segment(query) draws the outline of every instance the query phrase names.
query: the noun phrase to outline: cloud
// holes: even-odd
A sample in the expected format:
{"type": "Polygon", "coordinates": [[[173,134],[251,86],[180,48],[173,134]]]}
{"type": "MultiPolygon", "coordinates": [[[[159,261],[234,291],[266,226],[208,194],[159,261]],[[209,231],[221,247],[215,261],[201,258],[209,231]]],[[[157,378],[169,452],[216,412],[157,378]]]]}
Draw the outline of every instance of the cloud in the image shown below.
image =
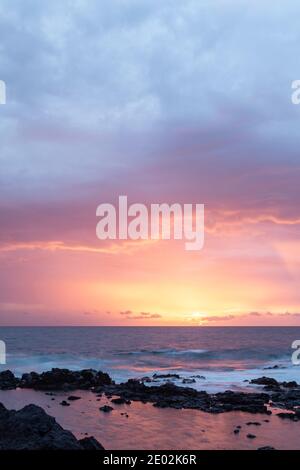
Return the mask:
{"type": "Polygon", "coordinates": [[[228,321],[235,319],[237,317],[234,315],[226,315],[222,316],[212,315],[213,316],[209,316],[203,317],[202,316],[201,321],[207,322],[211,322],[228,321]]]}
{"type": "Polygon", "coordinates": [[[300,317],[300,313],[294,313],[286,312],[284,313],[278,314],[278,316],[285,317],[300,317]]]}
{"type": "Polygon", "coordinates": [[[155,183],[151,170],[158,176],[157,187],[165,180],[165,172],[169,174],[167,186],[205,193],[205,199],[213,199],[212,190],[233,201],[240,190],[243,202],[256,181],[256,203],[262,197],[266,203],[270,187],[278,194],[271,180],[281,184],[281,195],[289,187],[288,194],[296,193],[275,168],[289,170],[288,165],[296,166],[299,140],[297,111],[289,103],[289,82],[298,71],[293,59],[298,53],[297,1],[291,1],[288,8],[271,10],[260,2],[219,1],[199,2],[194,0],[166,2],[131,0],[127,2],[95,1],[67,4],[54,0],[49,4],[30,1],[27,9],[21,0],[14,1],[14,14],[9,15],[10,1],[2,0],[0,10],[3,49],[0,59],[0,68],[7,85],[10,105],[3,109],[1,124],[4,129],[1,141],[1,192],[12,199],[19,192],[19,199],[54,198],[75,185],[81,188],[97,178],[100,183],[120,181],[117,177],[127,168],[129,176],[133,168],[155,183]],[[238,172],[236,161],[244,162],[238,172]],[[274,48],[277,57],[269,55],[274,48]],[[284,36],[288,26],[289,34],[284,36]]]}
{"type": "Polygon", "coordinates": [[[127,319],[130,320],[138,320],[157,319],[162,318],[162,315],[161,315],[157,313],[144,312],[140,312],[136,314],[133,312],[129,310],[125,311],[118,312],[127,319]]]}
{"type": "Polygon", "coordinates": [[[272,316],[274,320],[284,317],[289,318],[300,318],[300,313],[293,313],[287,312],[283,313],[261,312],[256,312],[252,311],[254,312],[249,312],[236,314],[220,315],[209,315],[203,316],[202,314],[196,313],[191,316],[187,316],[187,320],[192,323],[196,324],[211,323],[222,323],[222,322],[226,323],[233,320],[238,321],[243,321],[248,319],[251,317],[260,317],[262,321],[268,317],[272,316]]]}
{"type": "Polygon", "coordinates": [[[20,243],[11,243],[13,244],[6,243],[0,244],[0,252],[5,253],[17,251],[37,250],[56,251],[66,251],[86,253],[119,255],[121,253],[129,253],[141,249],[150,244],[152,241],[145,240],[131,241],[133,240],[120,241],[118,240],[114,243],[108,244],[106,243],[104,247],[100,246],[79,245],[73,244],[67,244],[62,241],[56,241],[51,241],[41,242],[37,241],[20,243]]]}

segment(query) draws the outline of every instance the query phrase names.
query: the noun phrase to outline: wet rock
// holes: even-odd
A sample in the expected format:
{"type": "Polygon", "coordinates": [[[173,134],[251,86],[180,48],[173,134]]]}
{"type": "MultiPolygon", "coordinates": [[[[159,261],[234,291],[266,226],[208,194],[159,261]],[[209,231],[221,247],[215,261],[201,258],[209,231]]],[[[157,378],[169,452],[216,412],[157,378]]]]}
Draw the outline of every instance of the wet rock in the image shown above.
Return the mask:
{"type": "Polygon", "coordinates": [[[8,370],[0,372],[0,390],[10,390],[14,389],[18,386],[19,382],[19,381],[10,370],[8,370]]]}
{"type": "Polygon", "coordinates": [[[295,410],[296,407],[300,406],[300,387],[296,381],[283,382],[279,382],[272,378],[263,377],[251,380],[251,382],[256,384],[263,385],[266,392],[270,392],[270,397],[272,401],[271,406],[276,407],[292,410],[295,410]]]}
{"type": "Polygon", "coordinates": [[[298,386],[297,388],[293,389],[288,388],[282,389],[271,395],[272,403],[274,407],[290,410],[292,410],[296,412],[298,406],[299,408],[300,404],[300,390],[298,386]]]}
{"type": "Polygon", "coordinates": [[[275,392],[282,390],[281,389],[279,384],[275,385],[266,385],[262,388],[266,391],[275,392]]]}
{"type": "Polygon", "coordinates": [[[92,450],[90,451],[99,450],[104,450],[104,448],[92,435],[91,437],[87,437],[83,438],[78,441],[81,446],[84,450],[92,450]]]}
{"type": "Polygon", "coordinates": [[[265,376],[255,379],[253,379],[249,382],[252,384],[265,385],[269,386],[271,385],[275,386],[279,386],[279,385],[278,381],[272,378],[266,377],[265,376]]]}
{"type": "Polygon", "coordinates": [[[292,421],[297,422],[299,421],[299,417],[294,413],[283,412],[279,413],[278,412],[277,416],[283,419],[288,419],[292,421]]]}
{"type": "Polygon", "coordinates": [[[189,384],[196,383],[196,380],[193,378],[186,378],[182,380],[182,383],[185,384],[189,384]]]}
{"type": "Polygon", "coordinates": [[[191,409],[197,409],[212,413],[220,413],[234,410],[237,411],[244,411],[252,413],[259,413],[270,414],[266,405],[269,401],[269,395],[265,393],[251,393],[233,392],[229,391],[211,395],[204,391],[198,391],[192,388],[178,386],[173,383],[169,382],[159,386],[148,386],[136,380],[130,380],[125,383],[105,387],[105,393],[109,393],[112,395],[116,395],[127,400],[140,401],[144,403],[151,402],[155,407],[166,408],[173,408],[180,409],[184,408],[191,409]]]}
{"type": "Polygon", "coordinates": [[[257,449],[259,451],[266,451],[277,450],[273,447],[271,446],[264,446],[257,449]]]}
{"type": "MultiPolygon", "coordinates": [[[[9,370],[0,374],[0,387],[11,387],[15,388],[16,384],[21,387],[47,391],[49,393],[54,390],[64,390],[89,389],[98,394],[105,394],[106,398],[118,397],[111,400],[117,404],[128,403],[132,400],[139,401],[145,403],[151,403],[155,406],[163,408],[169,407],[179,409],[183,408],[192,409],[197,409],[211,413],[219,413],[233,411],[241,411],[255,413],[272,414],[267,406],[270,402],[270,396],[276,407],[279,402],[288,409],[295,411],[295,407],[300,405],[300,388],[284,387],[265,393],[248,393],[227,391],[222,393],[210,394],[204,391],[198,391],[189,387],[176,386],[173,382],[168,382],[158,386],[145,385],[142,380],[132,379],[122,384],[115,384],[108,374],[90,369],[86,369],[79,371],[73,371],[55,368],[50,371],[39,374],[32,372],[28,374],[24,374],[19,382],[9,370]]],[[[250,382],[272,387],[277,387],[278,382],[274,379],[263,377],[250,382]]],[[[165,379],[180,378],[179,374],[153,374],[155,379],[165,379]]],[[[81,398],[70,394],[68,401],[81,398]]],[[[66,406],[70,404],[64,400],[67,404],[62,406],[66,406]]]]}
{"type": "Polygon", "coordinates": [[[148,376],[144,376],[146,377],[143,377],[139,380],[143,383],[151,383],[152,381],[152,379],[148,376]]]}
{"type": "Polygon", "coordinates": [[[108,374],[91,369],[86,369],[79,371],[72,371],[65,369],[54,368],[50,371],[39,374],[32,372],[28,374],[23,374],[22,378],[20,382],[20,387],[27,388],[31,388],[37,390],[65,390],[88,389],[105,385],[109,385],[113,383],[108,374]]]}
{"type": "Polygon", "coordinates": [[[63,400],[64,401],[60,402],[60,405],[64,406],[68,407],[66,406],[70,406],[70,405],[67,401],[63,400]]]}
{"type": "MultiPolygon", "coordinates": [[[[8,410],[0,403],[0,450],[50,450],[55,449],[82,450],[86,447],[80,443],[70,431],[65,430],[58,424],[54,418],[50,416],[40,407],[31,404],[18,411],[12,410],[8,410]]],[[[97,443],[101,448],[101,444],[97,443]]]]}
{"type": "Polygon", "coordinates": [[[120,405],[121,404],[125,404],[130,405],[131,403],[131,401],[127,399],[120,397],[118,398],[113,398],[111,401],[112,403],[120,405]]]}
{"type": "Polygon", "coordinates": [[[268,410],[266,405],[269,401],[269,395],[264,393],[248,393],[227,391],[223,393],[219,393],[215,395],[219,404],[223,406],[224,411],[243,411],[253,413],[257,413],[270,414],[270,411],[268,410]]]}
{"type": "Polygon", "coordinates": [[[269,366],[264,368],[264,370],[282,369],[286,368],[283,366],[275,365],[273,366],[269,366]]]}
{"type": "Polygon", "coordinates": [[[155,373],[154,375],[153,373],[153,378],[156,379],[180,379],[180,376],[177,374],[159,374],[155,373]]]}
{"type": "Polygon", "coordinates": [[[285,381],[281,383],[282,386],[286,388],[296,388],[298,385],[296,381],[291,381],[287,382],[285,381]]]}
{"type": "Polygon", "coordinates": [[[114,408],[108,405],[103,405],[105,406],[100,407],[99,410],[106,413],[113,411],[114,408]]]}

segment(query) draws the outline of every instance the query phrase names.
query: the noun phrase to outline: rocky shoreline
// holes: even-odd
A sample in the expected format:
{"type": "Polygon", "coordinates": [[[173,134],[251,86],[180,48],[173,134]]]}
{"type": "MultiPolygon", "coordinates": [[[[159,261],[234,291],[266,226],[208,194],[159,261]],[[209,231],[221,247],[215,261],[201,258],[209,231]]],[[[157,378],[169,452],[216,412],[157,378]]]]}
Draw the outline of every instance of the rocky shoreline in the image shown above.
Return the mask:
{"type": "MultiPolygon", "coordinates": [[[[278,382],[272,378],[266,377],[250,380],[250,383],[261,387],[261,391],[253,392],[228,391],[210,394],[205,391],[198,391],[193,388],[175,385],[172,381],[159,385],[144,384],[145,380],[131,379],[124,383],[116,384],[107,373],[90,369],[78,371],[54,368],[50,371],[39,374],[35,372],[27,373],[20,378],[15,377],[13,373],[8,370],[0,373],[0,390],[9,390],[20,388],[37,390],[49,392],[60,391],[90,390],[97,394],[104,394],[108,397],[118,397],[113,399],[111,403],[125,403],[129,404],[131,400],[146,403],[153,403],[153,406],[164,408],[166,407],[196,409],[211,413],[219,413],[231,411],[242,411],[252,413],[272,414],[271,408],[275,407],[290,411],[291,419],[300,419],[300,386],[295,382],[278,382]]],[[[172,378],[172,374],[164,375],[165,379],[172,378]]],[[[72,396],[69,401],[76,400],[76,396],[72,396]]],[[[155,375],[154,382],[159,377],[155,375]]]]}
{"type": "Polygon", "coordinates": [[[18,411],[12,410],[7,410],[0,402],[0,450],[105,450],[97,440],[92,437],[88,437],[78,440],[71,432],[64,429],[58,424],[54,418],[50,416],[40,407],[32,404],[25,407],[18,411]]]}
{"type": "MultiPolygon", "coordinates": [[[[116,384],[108,374],[91,369],[76,371],[55,368],[50,371],[39,374],[35,372],[24,374],[21,378],[15,377],[11,371],[4,371],[0,373],[0,390],[29,389],[46,392],[47,396],[59,391],[67,393],[66,398],[60,404],[64,407],[81,398],[70,392],[78,390],[87,390],[93,392],[99,400],[102,395],[109,400],[109,404],[99,407],[99,412],[109,413],[122,404],[130,405],[132,401],[150,403],[155,407],[161,408],[192,409],[215,414],[233,411],[238,411],[256,414],[271,415],[274,408],[278,417],[296,422],[300,420],[300,386],[295,382],[279,382],[272,378],[266,377],[250,380],[249,384],[257,385],[258,391],[253,392],[227,391],[220,393],[210,394],[205,391],[198,391],[193,388],[175,385],[171,380],[177,378],[169,374],[162,376],[166,383],[154,385],[150,382],[157,382],[159,376],[156,374],[153,378],[131,379],[124,383],[116,384]],[[282,412],[277,411],[282,408],[282,412]]],[[[77,441],[73,434],[60,427],[53,418],[47,415],[43,409],[34,405],[30,405],[18,411],[9,411],[0,404],[0,437],[0,448],[42,448],[103,449],[100,443],[91,437],[77,441]],[[24,432],[26,428],[30,429],[30,436],[24,432]]],[[[238,434],[240,430],[236,429],[233,433],[238,434]]],[[[249,439],[254,436],[249,432],[249,439]]]]}

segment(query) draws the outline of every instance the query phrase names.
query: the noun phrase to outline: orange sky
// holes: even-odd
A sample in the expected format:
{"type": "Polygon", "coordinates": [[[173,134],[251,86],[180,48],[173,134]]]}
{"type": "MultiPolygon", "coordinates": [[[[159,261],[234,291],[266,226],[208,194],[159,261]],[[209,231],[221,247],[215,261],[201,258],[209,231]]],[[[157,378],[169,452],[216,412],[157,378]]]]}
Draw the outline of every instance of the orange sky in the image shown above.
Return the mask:
{"type": "Polygon", "coordinates": [[[296,236],[298,222],[286,225],[286,221],[247,220],[229,224],[231,217],[223,214],[220,222],[206,228],[204,249],[189,252],[184,249],[184,241],[165,240],[153,241],[102,241],[95,239],[93,244],[82,244],[59,241],[27,242],[4,244],[0,251],[1,263],[7,276],[14,276],[10,280],[11,288],[1,304],[3,324],[15,323],[20,324],[131,325],[278,325],[299,324],[300,315],[298,287],[300,246],[296,236]],[[281,226],[288,227],[288,239],[283,239],[281,226]]]}

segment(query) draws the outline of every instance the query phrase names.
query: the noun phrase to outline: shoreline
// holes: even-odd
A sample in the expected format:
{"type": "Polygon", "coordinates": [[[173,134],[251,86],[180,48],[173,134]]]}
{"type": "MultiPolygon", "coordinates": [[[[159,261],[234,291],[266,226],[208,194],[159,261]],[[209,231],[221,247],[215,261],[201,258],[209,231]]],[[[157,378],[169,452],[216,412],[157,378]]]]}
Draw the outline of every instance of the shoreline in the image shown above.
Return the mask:
{"type": "Polygon", "coordinates": [[[300,386],[294,383],[279,384],[274,378],[259,378],[255,384],[259,389],[256,393],[229,391],[224,393],[210,394],[170,383],[162,385],[148,385],[136,380],[130,380],[123,384],[115,384],[107,374],[90,370],[78,372],[55,369],[43,374],[28,373],[14,384],[3,381],[3,374],[9,375],[12,381],[14,376],[5,372],[0,373],[0,389],[6,384],[7,390],[0,390],[0,401],[8,408],[19,409],[31,403],[41,406],[47,413],[54,417],[63,428],[71,431],[78,439],[93,435],[107,450],[120,449],[145,449],[149,450],[188,449],[255,449],[267,446],[279,449],[299,449],[299,424],[300,386]]]}

